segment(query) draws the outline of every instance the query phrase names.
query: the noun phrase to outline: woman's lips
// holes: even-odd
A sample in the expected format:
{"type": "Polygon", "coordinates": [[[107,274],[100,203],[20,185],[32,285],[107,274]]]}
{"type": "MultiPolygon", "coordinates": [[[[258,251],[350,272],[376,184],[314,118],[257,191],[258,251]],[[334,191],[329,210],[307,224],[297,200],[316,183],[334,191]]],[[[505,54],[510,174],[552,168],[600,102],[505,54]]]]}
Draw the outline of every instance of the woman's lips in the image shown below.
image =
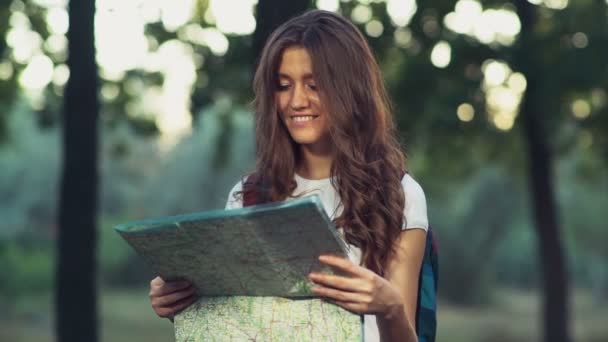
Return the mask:
{"type": "Polygon", "coordinates": [[[304,126],[311,122],[315,120],[320,116],[318,115],[293,115],[289,117],[291,118],[290,119],[295,126],[304,126]]]}

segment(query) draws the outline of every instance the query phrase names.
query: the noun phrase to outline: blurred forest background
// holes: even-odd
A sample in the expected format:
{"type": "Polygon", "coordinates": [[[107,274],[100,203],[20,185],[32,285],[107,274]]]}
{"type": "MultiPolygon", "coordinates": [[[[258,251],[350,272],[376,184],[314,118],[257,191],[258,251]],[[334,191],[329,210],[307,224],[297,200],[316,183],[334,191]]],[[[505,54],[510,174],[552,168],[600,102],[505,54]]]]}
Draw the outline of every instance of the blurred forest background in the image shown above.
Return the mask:
{"type": "Polygon", "coordinates": [[[112,229],[113,225],[131,220],[223,208],[228,191],[242,174],[252,169],[254,160],[251,80],[256,58],[269,31],[291,16],[311,7],[336,11],[351,19],[367,36],[383,70],[409,162],[408,167],[426,191],[430,219],[439,239],[441,261],[438,341],[608,341],[608,164],[608,0],[457,0],[321,0],[313,1],[249,0],[80,0],[1,0],[0,5],[0,332],[1,341],[171,341],[172,324],[153,315],[147,299],[148,284],[153,274],[112,229]]]}

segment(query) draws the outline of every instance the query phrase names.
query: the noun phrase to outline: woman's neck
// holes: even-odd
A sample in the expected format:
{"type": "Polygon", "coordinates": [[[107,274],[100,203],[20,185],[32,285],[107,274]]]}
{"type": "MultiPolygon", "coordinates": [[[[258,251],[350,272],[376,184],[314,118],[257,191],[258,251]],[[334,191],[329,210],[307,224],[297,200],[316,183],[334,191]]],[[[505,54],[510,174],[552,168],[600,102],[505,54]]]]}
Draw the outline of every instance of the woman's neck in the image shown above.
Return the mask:
{"type": "Polygon", "coordinates": [[[333,160],[333,154],[331,148],[328,146],[324,148],[314,148],[309,145],[301,145],[300,152],[299,164],[297,168],[297,173],[303,178],[315,180],[329,178],[331,174],[331,168],[333,160]]]}

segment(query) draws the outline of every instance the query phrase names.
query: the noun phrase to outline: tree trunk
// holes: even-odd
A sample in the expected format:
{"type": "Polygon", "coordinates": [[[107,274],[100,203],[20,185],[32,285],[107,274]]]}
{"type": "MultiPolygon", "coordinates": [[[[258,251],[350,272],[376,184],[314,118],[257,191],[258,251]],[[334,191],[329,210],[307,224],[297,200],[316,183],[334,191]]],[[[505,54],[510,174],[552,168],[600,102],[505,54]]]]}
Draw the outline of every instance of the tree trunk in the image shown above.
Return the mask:
{"type": "Polygon", "coordinates": [[[97,200],[97,126],[99,107],[97,95],[97,69],[95,59],[94,34],[94,22],[95,0],[71,0],[69,4],[69,29],[67,34],[69,57],[67,62],[70,70],[70,77],[67,84],[64,97],[63,138],[64,157],[60,184],[59,223],[56,276],[56,339],[61,342],[74,341],[97,342],[96,273],[96,222],[97,200]]]}
{"type": "Polygon", "coordinates": [[[561,233],[558,220],[558,211],[553,183],[553,161],[552,152],[549,146],[546,129],[543,125],[544,112],[548,106],[543,106],[543,87],[548,85],[543,83],[542,66],[539,61],[535,58],[533,32],[537,20],[535,7],[525,0],[518,0],[516,4],[522,27],[520,39],[520,48],[515,52],[516,67],[527,76],[527,86],[520,112],[522,121],[524,138],[527,144],[528,164],[534,219],[538,240],[538,249],[541,266],[543,298],[543,340],[547,342],[567,342],[571,341],[569,321],[569,288],[564,249],[561,239],[561,233]]]}
{"type": "MultiPolygon", "coordinates": [[[[547,140],[541,122],[535,114],[534,91],[528,91],[521,113],[525,139],[527,143],[528,155],[528,166],[530,177],[535,224],[538,238],[538,248],[541,265],[543,297],[543,318],[544,342],[566,342],[570,341],[568,293],[568,279],[565,259],[557,213],[552,171],[553,164],[551,152],[547,145],[547,140]]],[[[528,87],[535,86],[535,83],[528,81],[528,87]]]]}
{"type": "Polygon", "coordinates": [[[274,29],[289,19],[303,12],[312,6],[311,0],[292,0],[288,1],[282,0],[259,0],[256,10],[256,28],[253,39],[254,71],[257,64],[260,54],[267,39],[274,29]]]}

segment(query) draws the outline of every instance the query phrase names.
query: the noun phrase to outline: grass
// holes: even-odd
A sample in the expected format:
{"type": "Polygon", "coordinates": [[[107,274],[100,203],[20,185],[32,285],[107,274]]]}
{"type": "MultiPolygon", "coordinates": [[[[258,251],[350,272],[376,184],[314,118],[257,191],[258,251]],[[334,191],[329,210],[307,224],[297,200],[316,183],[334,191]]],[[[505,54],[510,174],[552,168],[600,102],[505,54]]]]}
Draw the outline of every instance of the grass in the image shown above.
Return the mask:
{"type": "MultiPolygon", "coordinates": [[[[145,341],[154,342],[164,342],[173,340],[173,326],[168,320],[158,318],[151,309],[147,295],[147,289],[131,289],[127,290],[102,290],[99,303],[100,311],[100,341],[127,342],[145,341]]],[[[52,299],[50,295],[30,297],[20,302],[11,315],[7,317],[0,316],[0,341],[25,342],[50,342],[55,341],[53,329],[53,321],[51,313],[52,299]]]]}
{"type": "MultiPolygon", "coordinates": [[[[438,322],[438,341],[463,342],[475,341],[479,342],[540,341],[539,329],[540,323],[538,315],[539,299],[535,293],[501,289],[496,294],[496,302],[489,308],[467,308],[440,303],[438,322]]],[[[147,297],[147,289],[131,289],[129,290],[103,290],[100,297],[100,341],[125,342],[144,341],[148,342],[173,341],[172,324],[167,320],[157,318],[151,309],[147,297]]],[[[0,341],[29,342],[54,342],[51,298],[47,295],[23,299],[10,313],[0,311],[0,341]]],[[[608,308],[593,302],[590,296],[585,291],[575,291],[573,311],[575,342],[593,342],[608,341],[608,308]]]]}
{"type": "MultiPolygon", "coordinates": [[[[438,322],[438,341],[462,342],[466,341],[487,342],[499,342],[516,341],[520,342],[535,341],[542,341],[540,332],[541,322],[539,314],[540,306],[540,299],[536,293],[501,289],[495,293],[495,302],[492,307],[484,308],[466,308],[440,303],[438,322]]],[[[572,325],[575,342],[593,342],[608,341],[608,312],[608,308],[593,302],[590,295],[585,291],[578,290],[574,292],[573,300],[572,325]]]]}

